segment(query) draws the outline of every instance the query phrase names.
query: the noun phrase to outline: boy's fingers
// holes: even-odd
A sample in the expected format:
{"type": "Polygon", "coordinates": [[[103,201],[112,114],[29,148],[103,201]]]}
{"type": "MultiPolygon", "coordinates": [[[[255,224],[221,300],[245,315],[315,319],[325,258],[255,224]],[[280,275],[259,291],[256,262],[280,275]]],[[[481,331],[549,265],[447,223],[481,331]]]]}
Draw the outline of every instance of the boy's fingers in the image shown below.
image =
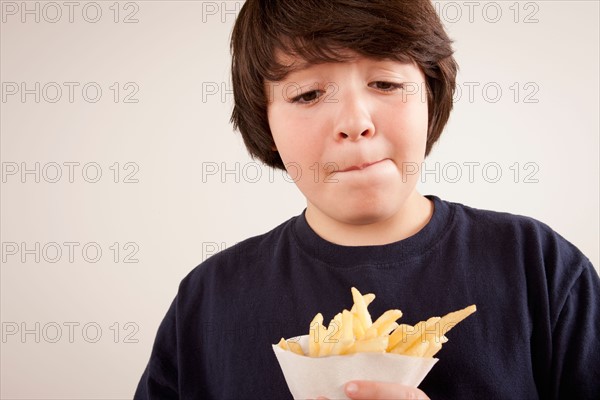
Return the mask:
{"type": "Polygon", "coordinates": [[[426,394],[419,389],[394,383],[390,383],[369,381],[353,381],[346,384],[345,389],[347,396],[354,400],[364,400],[368,399],[373,400],[412,400],[421,399],[429,400],[426,394]]]}

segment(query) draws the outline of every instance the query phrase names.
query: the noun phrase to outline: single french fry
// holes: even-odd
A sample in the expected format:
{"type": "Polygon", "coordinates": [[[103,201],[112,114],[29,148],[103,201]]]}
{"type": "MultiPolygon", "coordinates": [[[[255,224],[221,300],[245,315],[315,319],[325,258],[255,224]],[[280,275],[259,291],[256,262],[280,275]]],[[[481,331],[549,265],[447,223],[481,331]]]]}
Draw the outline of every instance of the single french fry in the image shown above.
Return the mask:
{"type": "MultiPolygon", "coordinates": [[[[374,294],[370,293],[363,295],[363,298],[366,305],[368,307],[376,297],[374,294]]],[[[357,312],[356,311],[356,307],[354,304],[350,311],[353,313],[357,312]]]]}
{"type": "Polygon", "coordinates": [[[388,335],[390,332],[398,326],[395,321],[399,319],[402,315],[401,311],[396,309],[392,309],[385,312],[372,324],[370,328],[365,331],[364,338],[369,339],[378,336],[388,335]]]}
{"type": "Polygon", "coordinates": [[[380,333],[381,331],[380,336],[384,335],[389,337],[390,333],[394,331],[399,325],[399,324],[395,322],[392,322],[387,325],[381,328],[380,333]]]}
{"type": "Polygon", "coordinates": [[[310,323],[309,340],[309,357],[318,357],[320,345],[320,339],[322,338],[323,318],[322,314],[318,313],[310,323]]]}
{"type": "Polygon", "coordinates": [[[476,305],[471,305],[463,309],[453,312],[451,312],[442,317],[440,321],[440,328],[441,335],[445,335],[449,331],[457,324],[476,311],[476,305]]]}
{"type": "MultiPolygon", "coordinates": [[[[359,339],[363,338],[366,329],[363,324],[358,315],[356,303],[354,303],[350,311],[354,315],[353,324],[353,331],[355,339],[359,339]]],[[[362,296],[366,307],[377,297],[373,293],[369,293],[362,296]]]]}
{"type": "Polygon", "coordinates": [[[354,341],[353,330],[353,322],[354,318],[351,312],[347,310],[343,310],[342,315],[342,326],[343,328],[341,336],[341,341],[346,342],[354,341]]]}
{"type": "Polygon", "coordinates": [[[288,347],[288,342],[283,338],[281,338],[280,343],[279,341],[278,346],[284,350],[290,350],[289,345],[288,347]]]}
{"type": "MultiPolygon", "coordinates": [[[[385,325],[378,329],[378,333],[376,333],[374,337],[383,336],[387,336],[388,338],[388,344],[389,342],[389,336],[391,332],[398,328],[399,324],[394,321],[390,321],[385,325]]],[[[365,334],[365,336],[363,339],[367,338],[365,334]]]]}
{"type": "Polygon", "coordinates": [[[352,314],[351,312],[353,319],[353,331],[354,337],[358,340],[362,339],[365,333],[365,330],[361,321],[357,314],[354,311],[352,314]]]}
{"type": "Polygon", "coordinates": [[[352,287],[351,290],[354,302],[356,309],[356,314],[361,322],[365,331],[372,326],[372,322],[371,317],[367,310],[367,306],[362,295],[356,288],[352,287]]]}
{"type": "Polygon", "coordinates": [[[287,341],[287,343],[288,346],[291,351],[299,355],[305,355],[300,344],[296,341],[292,341],[291,340],[287,341]]]}

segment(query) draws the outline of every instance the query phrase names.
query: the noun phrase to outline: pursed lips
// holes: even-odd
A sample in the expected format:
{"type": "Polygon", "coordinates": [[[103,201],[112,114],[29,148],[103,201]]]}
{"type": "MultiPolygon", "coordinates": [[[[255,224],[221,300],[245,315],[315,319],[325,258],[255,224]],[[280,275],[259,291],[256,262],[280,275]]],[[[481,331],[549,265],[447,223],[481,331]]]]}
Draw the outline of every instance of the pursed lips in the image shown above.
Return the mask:
{"type": "Polygon", "coordinates": [[[357,170],[361,170],[378,163],[385,160],[386,159],[381,159],[381,160],[369,163],[365,163],[358,165],[352,166],[348,168],[338,171],[336,172],[345,172],[357,170]]]}

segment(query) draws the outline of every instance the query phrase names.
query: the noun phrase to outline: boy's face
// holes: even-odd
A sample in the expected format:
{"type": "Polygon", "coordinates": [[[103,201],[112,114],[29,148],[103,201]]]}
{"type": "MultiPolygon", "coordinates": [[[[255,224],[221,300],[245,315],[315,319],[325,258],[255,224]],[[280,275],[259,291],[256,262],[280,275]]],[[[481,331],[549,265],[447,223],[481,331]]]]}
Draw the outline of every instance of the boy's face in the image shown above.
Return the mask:
{"type": "MultiPolygon", "coordinates": [[[[416,194],[417,173],[425,154],[428,120],[428,110],[425,91],[425,78],[418,66],[389,60],[379,61],[358,56],[354,61],[313,65],[291,72],[283,82],[267,82],[268,118],[275,144],[290,176],[307,199],[307,214],[317,215],[347,224],[361,225],[380,222],[407,212],[416,194]]],[[[285,56],[285,62],[301,61],[285,56]]]]}

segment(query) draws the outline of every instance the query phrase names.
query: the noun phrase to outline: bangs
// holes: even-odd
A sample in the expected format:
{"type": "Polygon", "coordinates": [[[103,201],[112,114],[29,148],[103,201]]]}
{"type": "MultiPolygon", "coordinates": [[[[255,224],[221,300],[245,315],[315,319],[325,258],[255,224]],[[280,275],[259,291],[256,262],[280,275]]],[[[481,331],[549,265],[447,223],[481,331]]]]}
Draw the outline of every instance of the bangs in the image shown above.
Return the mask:
{"type": "Polygon", "coordinates": [[[261,17],[254,20],[252,28],[260,32],[260,41],[248,43],[256,54],[261,54],[261,59],[270,61],[262,63],[259,73],[268,81],[280,81],[290,73],[309,65],[331,62],[340,62],[351,61],[358,55],[376,59],[389,59],[409,63],[416,62],[418,54],[414,47],[431,34],[427,24],[422,22],[415,15],[423,17],[426,13],[420,12],[421,2],[411,4],[412,10],[408,10],[405,2],[385,0],[345,0],[341,1],[305,0],[293,1],[258,1],[255,15],[261,17]],[[294,62],[286,62],[285,56],[289,56],[294,62]]]}
{"type": "Polygon", "coordinates": [[[289,74],[312,65],[335,62],[350,62],[361,56],[379,60],[389,59],[406,63],[414,63],[414,59],[406,54],[396,52],[392,53],[388,50],[374,53],[372,44],[364,47],[349,43],[343,43],[324,38],[311,40],[301,37],[277,39],[273,45],[271,60],[263,74],[266,80],[274,82],[284,80],[289,74]]]}

